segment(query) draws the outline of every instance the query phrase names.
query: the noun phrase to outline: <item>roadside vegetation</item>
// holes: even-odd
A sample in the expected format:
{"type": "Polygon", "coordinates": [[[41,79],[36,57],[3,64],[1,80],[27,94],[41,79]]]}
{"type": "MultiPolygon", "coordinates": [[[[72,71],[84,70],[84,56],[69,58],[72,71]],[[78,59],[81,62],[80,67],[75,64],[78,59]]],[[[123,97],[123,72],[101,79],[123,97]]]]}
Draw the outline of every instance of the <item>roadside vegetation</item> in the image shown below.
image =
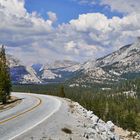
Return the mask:
{"type": "Polygon", "coordinates": [[[98,116],[105,121],[106,121],[110,120],[118,126],[122,127],[122,128],[130,130],[134,130],[140,132],[140,79],[134,79],[136,80],[132,80],[124,82],[114,85],[112,85],[110,90],[103,90],[97,86],[88,88],[82,87],[70,87],[66,85],[53,84],[45,85],[14,85],[13,88],[14,91],[23,92],[28,92],[45,94],[63,97],[69,98],[73,100],[74,101],[78,102],[87,109],[92,111],[98,116]]]}
{"type": "Polygon", "coordinates": [[[9,98],[10,100],[11,85],[10,74],[10,70],[8,66],[8,63],[6,59],[5,49],[3,45],[0,51],[0,101],[2,104],[6,104],[8,100],[9,98]]]}

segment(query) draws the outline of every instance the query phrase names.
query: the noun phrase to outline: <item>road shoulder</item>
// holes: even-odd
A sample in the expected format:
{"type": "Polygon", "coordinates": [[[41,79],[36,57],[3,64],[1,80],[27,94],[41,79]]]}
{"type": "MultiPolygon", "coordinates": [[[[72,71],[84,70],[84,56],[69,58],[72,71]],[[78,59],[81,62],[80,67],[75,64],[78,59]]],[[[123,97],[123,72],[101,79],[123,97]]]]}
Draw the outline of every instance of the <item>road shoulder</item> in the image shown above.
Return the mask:
{"type": "MultiPolygon", "coordinates": [[[[91,113],[85,109],[77,103],[74,102],[68,99],[64,99],[58,98],[62,103],[62,104],[59,110],[56,112],[49,118],[42,123],[37,126],[31,130],[14,140],[18,140],[62,140],[87,140],[87,137],[92,136],[99,140],[105,139],[105,137],[110,138],[108,137],[113,137],[115,134],[110,131],[111,130],[99,130],[97,127],[97,130],[91,128],[94,126],[93,123],[96,120],[92,120],[91,117],[92,115],[93,119],[97,119],[98,117],[93,114],[89,115],[91,113]],[[95,135],[89,134],[90,132],[91,134],[91,130],[95,131],[95,135]],[[98,135],[98,130],[101,132],[98,135]],[[104,131],[105,131],[105,135],[104,132],[104,131]]],[[[104,125],[104,128],[106,124],[102,121],[100,121],[98,127],[103,128],[104,125]]]]}
{"type": "Polygon", "coordinates": [[[8,103],[4,105],[0,104],[0,112],[2,112],[12,108],[16,106],[22,102],[22,99],[20,99],[14,96],[13,95],[9,101],[8,99],[8,103]]]}

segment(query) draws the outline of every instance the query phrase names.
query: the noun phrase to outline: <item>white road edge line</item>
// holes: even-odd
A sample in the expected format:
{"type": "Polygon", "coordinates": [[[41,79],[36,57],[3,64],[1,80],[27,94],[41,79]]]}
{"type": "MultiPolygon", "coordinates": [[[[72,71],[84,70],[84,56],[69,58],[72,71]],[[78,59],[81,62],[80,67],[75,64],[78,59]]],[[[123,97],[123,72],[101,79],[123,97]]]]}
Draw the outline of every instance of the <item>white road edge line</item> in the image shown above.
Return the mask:
{"type": "Polygon", "coordinates": [[[16,138],[30,130],[42,123],[42,122],[46,120],[60,109],[61,103],[61,101],[53,97],[49,97],[52,98],[54,98],[58,103],[58,105],[56,109],[51,113],[43,119],[37,123],[25,130],[11,138],[8,140],[12,140],[16,138]]]}

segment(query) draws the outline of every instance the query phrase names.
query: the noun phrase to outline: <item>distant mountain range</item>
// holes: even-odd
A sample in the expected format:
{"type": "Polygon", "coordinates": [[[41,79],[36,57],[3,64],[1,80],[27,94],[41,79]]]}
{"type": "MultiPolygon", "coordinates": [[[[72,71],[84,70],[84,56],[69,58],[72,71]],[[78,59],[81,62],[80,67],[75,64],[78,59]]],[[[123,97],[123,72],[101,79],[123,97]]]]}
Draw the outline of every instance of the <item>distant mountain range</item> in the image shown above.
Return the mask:
{"type": "Polygon", "coordinates": [[[22,64],[19,60],[10,55],[7,55],[8,61],[9,59],[11,75],[12,82],[16,84],[19,83],[25,84],[30,83],[30,84],[35,83],[54,83],[63,82],[73,77],[74,77],[74,73],[80,69],[80,65],[79,63],[67,60],[62,61],[58,61],[58,60],[51,64],[45,64],[47,65],[39,64],[34,64],[31,66],[26,66],[22,64]]]}
{"type": "Polygon", "coordinates": [[[75,62],[67,60],[61,61],[55,61],[54,63],[50,64],[43,65],[41,64],[34,64],[31,66],[25,66],[21,64],[21,62],[10,55],[7,56],[10,63],[11,72],[11,76],[13,83],[50,83],[63,82],[68,81],[66,82],[72,86],[77,86],[98,83],[104,83],[108,84],[120,81],[121,80],[132,79],[138,76],[140,76],[140,39],[138,39],[135,43],[128,45],[127,45],[112,53],[96,60],[90,60],[82,64],[75,62]]]}

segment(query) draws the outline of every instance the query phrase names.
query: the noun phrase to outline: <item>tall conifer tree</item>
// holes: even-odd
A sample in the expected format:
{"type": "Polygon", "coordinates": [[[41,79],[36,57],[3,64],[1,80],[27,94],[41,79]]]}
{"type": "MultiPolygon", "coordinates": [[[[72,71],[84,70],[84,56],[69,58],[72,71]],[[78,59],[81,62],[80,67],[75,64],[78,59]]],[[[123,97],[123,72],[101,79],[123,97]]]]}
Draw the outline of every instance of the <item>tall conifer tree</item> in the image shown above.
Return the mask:
{"type": "Polygon", "coordinates": [[[5,49],[3,44],[2,47],[0,51],[0,98],[3,104],[4,104],[6,103],[8,98],[10,98],[11,84],[10,76],[10,72],[6,58],[5,49]]]}

